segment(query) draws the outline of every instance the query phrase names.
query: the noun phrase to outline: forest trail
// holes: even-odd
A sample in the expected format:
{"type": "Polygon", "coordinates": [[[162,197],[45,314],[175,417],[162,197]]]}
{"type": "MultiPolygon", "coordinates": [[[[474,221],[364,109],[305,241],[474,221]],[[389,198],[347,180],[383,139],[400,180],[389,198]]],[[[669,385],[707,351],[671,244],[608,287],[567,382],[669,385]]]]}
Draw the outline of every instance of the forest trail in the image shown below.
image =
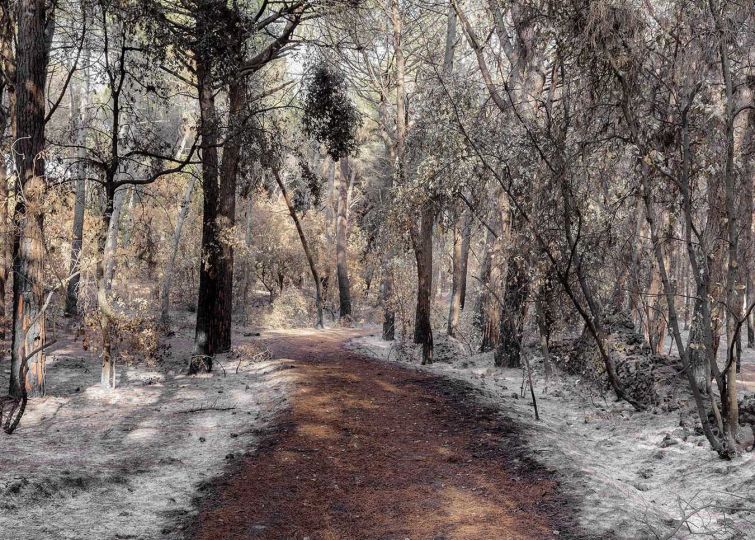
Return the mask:
{"type": "Polygon", "coordinates": [[[499,539],[572,538],[570,502],[560,494],[554,476],[523,456],[513,424],[475,401],[466,387],[429,375],[368,359],[344,347],[345,340],[358,334],[355,330],[335,329],[315,333],[275,335],[264,339],[276,358],[290,359],[297,383],[290,410],[278,420],[265,444],[219,481],[201,506],[195,529],[195,539],[245,539],[249,538],[290,539],[499,539]]]}

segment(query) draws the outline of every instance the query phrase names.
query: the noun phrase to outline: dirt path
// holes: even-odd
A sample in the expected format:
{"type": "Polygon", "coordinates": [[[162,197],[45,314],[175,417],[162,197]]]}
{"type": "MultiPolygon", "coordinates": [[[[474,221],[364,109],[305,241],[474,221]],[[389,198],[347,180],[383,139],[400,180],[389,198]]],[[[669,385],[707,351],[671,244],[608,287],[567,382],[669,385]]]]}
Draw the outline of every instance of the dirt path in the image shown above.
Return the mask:
{"type": "Polygon", "coordinates": [[[271,338],[266,341],[276,357],[290,359],[299,384],[290,409],[262,449],[239,464],[232,474],[217,484],[201,509],[194,538],[207,540],[260,538],[279,539],[503,539],[572,538],[567,500],[558,494],[556,480],[522,456],[512,424],[474,402],[467,388],[423,374],[370,360],[344,348],[343,342],[355,332],[332,330],[315,334],[271,338]]]}

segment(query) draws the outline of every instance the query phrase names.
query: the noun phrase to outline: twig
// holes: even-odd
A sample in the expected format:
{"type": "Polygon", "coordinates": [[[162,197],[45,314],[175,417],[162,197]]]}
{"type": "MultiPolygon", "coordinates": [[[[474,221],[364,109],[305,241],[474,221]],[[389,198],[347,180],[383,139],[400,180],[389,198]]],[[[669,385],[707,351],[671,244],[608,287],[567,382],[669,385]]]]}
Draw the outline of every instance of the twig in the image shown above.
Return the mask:
{"type": "Polygon", "coordinates": [[[532,374],[528,355],[526,353],[524,356],[526,368],[528,376],[529,383],[535,416],[535,419],[539,421],[540,419],[532,380],[532,374]]]}
{"type": "Polygon", "coordinates": [[[199,407],[185,410],[177,411],[176,410],[176,414],[191,413],[207,411],[222,411],[233,410],[237,408],[235,406],[223,407],[219,407],[211,406],[209,407],[199,407]]]}

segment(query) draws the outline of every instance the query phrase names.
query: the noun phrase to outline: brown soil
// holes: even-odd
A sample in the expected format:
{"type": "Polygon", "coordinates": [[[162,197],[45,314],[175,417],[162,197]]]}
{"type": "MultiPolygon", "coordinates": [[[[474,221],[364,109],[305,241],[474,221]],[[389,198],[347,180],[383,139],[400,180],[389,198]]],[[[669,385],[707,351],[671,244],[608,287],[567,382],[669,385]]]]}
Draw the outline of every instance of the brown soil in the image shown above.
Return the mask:
{"type": "Polygon", "coordinates": [[[525,458],[513,424],[490,409],[476,403],[469,388],[424,374],[371,360],[344,348],[343,341],[355,333],[349,330],[332,330],[312,335],[275,337],[265,340],[276,357],[290,359],[299,383],[291,406],[261,449],[238,464],[230,475],[216,484],[202,505],[194,530],[194,538],[207,540],[263,538],[274,539],[519,539],[574,538],[569,501],[559,494],[554,475],[525,458]]]}

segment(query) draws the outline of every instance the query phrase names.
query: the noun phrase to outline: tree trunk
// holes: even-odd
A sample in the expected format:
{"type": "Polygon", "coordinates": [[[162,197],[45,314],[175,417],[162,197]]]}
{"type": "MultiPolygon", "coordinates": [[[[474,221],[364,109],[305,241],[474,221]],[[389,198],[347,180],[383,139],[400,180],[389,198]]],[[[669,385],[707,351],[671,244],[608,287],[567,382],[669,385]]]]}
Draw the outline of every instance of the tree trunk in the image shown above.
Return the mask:
{"type": "Polygon", "coordinates": [[[121,220],[126,202],[133,190],[133,186],[125,186],[115,190],[112,201],[108,200],[108,207],[111,212],[106,222],[106,228],[107,240],[106,249],[110,250],[110,256],[104,257],[104,271],[105,285],[107,292],[111,291],[114,277],[116,258],[115,254],[118,248],[119,233],[121,228],[121,220]],[[112,235],[109,228],[113,228],[112,235]]]}
{"type": "Polygon", "coordinates": [[[351,168],[348,158],[344,157],[340,161],[340,171],[338,187],[338,197],[336,227],[336,260],[339,295],[339,319],[341,325],[349,326],[353,323],[349,276],[348,275],[348,239],[347,235],[348,223],[348,211],[350,186],[352,185],[355,173],[351,168]]]}
{"type": "Polygon", "coordinates": [[[21,364],[27,353],[45,345],[45,322],[42,310],[44,289],[43,264],[45,253],[43,242],[43,222],[46,185],[43,153],[45,148],[45,91],[49,37],[46,33],[46,0],[20,0],[17,5],[17,23],[15,129],[14,135],[17,176],[17,201],[14,214],[13,263],[14,273],[10,392],[14,397],[21,397],[23,384],[29,396],[43,395],[45,391],[45,355],[43,349],[29,359],[22,382],[21,364]]]}
{"type": "MultiPolygon", "coordinates": [[[[212,76],[212,63],[205,57],[202,50],[195,52],[197,85],[199,94],[201,141],[203,204],[201,250],[194,348],[189,368],[189,374],[212,370],[212,357],[216,352],[213,348],[217,343],[216,335],[219,331],[220,321],[215,320],[213,307],[220,295],[220,268],[223,263],[218,222],[218,201],[219,197],[218,176],[218,123],[212,76]]],[[[200,29],[199,34],[204,36],[205,32],[200,29]]]]}
{"type": "Polygon", "coordinates": [[[521,255],[517,254],[509,259],[505,282],[503,302],[500,308],[501,309],[498,346],[495,351],[494,360],[496,366],[503,366],[511,368],[521,367],[521,353],[524,322],[526,316],[529,287],[528,267],[527,262],[521,255]]]}
{"type": "MultiPolygon", "coordinates": [[[[130,244],[131,238],[134,231],[134,209],[137,197],[137,190],[133,185],[129,185],[128,189],[124,195],[123,204],[120,213],[121,221],[120,227],[123,231],[123,236],[121,240],[122,245],[126,246],[130,244]]],[[[150,242],[149,235],[147,235],[143,252],[145,257],[149,261],[150,242]]]]}
{"type": "MultiPolygon", "coordinates": [[[[80,256],[82,247],[86,197],[86,174],[87,168],[84,160],[86,156],[85,135],[86,124],[83,120],[88,110],[89,84],[89,74],[88,67],[85,71],[85,81],[84,88],[80,88],[76,83],[71,86],[71,122],[78,146],[76,168],[74,214],[72,227],[69,272],[70,279],[67,285],[65,312],[66,316],[75,316],[78,312],[78,292],[80,277],[78,273],[80,256]]],[[[84,55],[84,63],[88,65],[88,49],[84,55]]]]}
{"type": "MultiPolygon", "coordinates": [[[[753,273],[755,273],[755,266],[753,262],[755,255],[755,247],[753,239],[753,181],[755,181],[755,107],[751,107],[748,112],[742,143],[741,150],[744,173],[742,177],[743,184],[742,209],[743,220],[742,224],[743,242],[742,250],[744,263],[743,268],[746,291],[746,299],[745,306],[748,307],[755,302],[755,288],[753,284],[753,273]]],[[[752,312],[747,318],[746,327],[748,348],[755,348],[755,328],[753,324],[753,316],[752,312]]],[[[752,105],[755,100],[755,77],[750,76],[748,88],[745,94],[745,101],[752,105]]]]}
{"type": "MultiPolygon", "coordinates": [[[[215,352],[227,352],[231,347],[233,302],[234,253],[232,242],[220,241],[221,259],[218,269],[219,294],[213,305],[213,317],[218,330],[211,335],[212,342],[211,349],[215,352]]],[[[238,126],[229,129],[228,139],[223,148],[223,153],[220,176],[221,182],[219,190],[219,213],[218,230],[223,231],[231,231],[235,225],[236,201],[236,192],[241,146],[241,132],[238,126]]],[[[243,79],[235,79],[230,82],[228,95],[229,105],[228,118],[230,123],[241,122],[245,106],[245,87],[243,79]]]]}
{"type": "Polygon", "coordinates": [[[452,278],[452,290],[449,311],[447,334],[452,337],[456,337],[458,327],[465,302],[467,279],[467,272],[471,232],[471,221],[469,212],[465,211],[462,218],[457,221],[453,228],[452,278]]]}
{"type": "MultiPolygon", "coordinates": [[[[392,160],[394,171],[392,182],[403,186],[406,165],[405,161],[407,128],[406,119],[406,92],[405,88],[406,68],[406,61],[403,50],[402,35],[403,28],[399,0],[391,0],[391,18],[392,40],[395,60],[394,64],[395,74],[395,101],[396,105],[395,130],[393,144],[389,144],[386,139],[386,146],[390,148],[389,156],[392,160]]],[[[393,276],[390,271],[385,273],[382,287],[384,303],[383,340],[391,340],[395,339],[395,311],[392,306],[393,276]]],[[[381,108],[381,125],[385,138],[388,131],[388,117],[383,106],[381,108]]],[[[392,256],[387,253],[386,257],[389,263],[392,256]]],[[[380,104],[385,105],[384,101],[380,104]]]]}
{"type": "Polygon", "coordinates": [[[491,289],[493,283],[500,283],[500,265],[494,261],[494,255],[497,248],[497,240],[491,232],[487,230],[485,252],[480,269],[480,275],[478,279],[479,293],[475,310],[475,324],[481,334],[480,353],[492,350],[497,346],[499,333],[500,317],[499,303],[491,289]]]}
{"type": "Polygon", "coordinates": [[[687,345],[690,368],[697,387],[702,391],[706,389],[709,381],[711,372],[708,360],[708,355],[706,351],[706,346],[702,329],[703,320],[702,313],[702,305],[701,300],[695,299],[691,323],[688,338],[687,345]]]}
{"type": "Polygon", "coordinates": [[[433,338],[431,324],[432,290],[433,233],[434,217],[434,209],[431,202],[426,202],[421,210],[420,223],[420,229],[412,233],[417,269],[418,282],[417,287],[417,299],[415,317],[414,342],[423,346],[422,364],[431,364],[433,352],[433,338]]]}
{"type": "MultiPolygon", "coordinates": [[[[382,266],[380,290],[380,298],[383,311],[382,337],[383,341],[393,341],[395,337],[395,311],[393,295],[393,251],[388,227],[384,226],[381,232],[383,237],[382,266]]],[[[396,149],[392,141],[387,126],[388,120],[387,104],[385,97],[381,95],[381,102],[378,109],[379,113],[380,134],[384,145],[386,160],[390,163],[394,170],[384,176],[384,181],[380,191],[381,203],[382,208],[389,208],[392,200],[391,191],[393,184],[395,171],[396,149]]]]}
{"type": "Polygon", "coordinates": [[[553,374],[550,352],[550,343],[552,318],[550,315],[550,297],[552,289],[550,282],[546,281],[542,287],[536,301],[536,320],[540,336],[541,346],[541,350],[543,355],[544,373],[547,382],[553,374]]]}
{"type": "Polygon", "coordinates": [[[443,74],[445,78],[453,72],[454,58],[454,54],[456,46],[456,39],[457,19],[456,12],[452,5],[449,5],[449,9],[447,17],[446,40],[444,51],[443,74]]]}
{"type": "MultiPolygon", "coordinates": [[[[694,379],[690,363],[689,349],[684,346],[681,336],[675,303],[673,297],[674,292],[665,265],[665,259],[658,234],[656,230],[651,191],[647,177],[642,175],[643,187],[642,193],[645,204],[647,222],[649,226],[654,253],[659,270],[666,298],[669,317],[669,324],[672,330],[684,371],[687,377],[693,396],[700,421],[705,435],[711,445],[722,457],[730,455],[731,449],[721,444],[712,431],[708,419],[700,391],[694,379]]],[[[710,320],[706,315],[706,304],[704,299],[701,303],[701,313],[703,322],[710,320]]],[[[705,280],[699,279],[698,293],[703,289],[705,280]]],[[[684,208],[685,213],[690,211],[689,205],[685,203],[684,208]]],[[[689,224],[689,213],[684,217],[689,224]]],[[[688,248],[692,245],[687,236],[688,248]]],[[[685,190],[684,184],[681,189],[685,190]]],[[[702,299],[707,297],[698,297],[702,299]]]]}
{"type": "Polygon", "coordinates": [[[739,189],[735,178],[734,157],[735,133],[734,92],[728,48],[728,34],[725,28],[715,0],[710,0],[709,5],[718,35],[718,48],[721,71],[725,91],[724,110],[725,141],[726,157],[724,167],[724,184],[726,229],[728,242],[726,288],[726,315],[727,353],[727,366],[723,375],[726,380],[728,393],[720,387],[722,400],[727,399],[727,407],[729,444],[731,447],[738,434],[738,409],[736,377],[736,368],[739,358],[735,362],[731,355],[733,349],[740,353],[739,347],[731,347],[732,342],[739,339],[736,327],[741,317],[743,297],[739,264],[739,214],[736,203],[739,189]]]}
{"type": "Polygon", "coordinates": [[[249,294],[252,281],[250,256],[253,237],[253,217],[254,201],[250,193],[246,201],[244,218],[245,224],[244,245],[246,249],[244,254],[241,290],[241,295],[243,310],[243,322],[245,326],[249,323],[249,309],[250,307],[249,294]]]}
{"type": "Polygon", "coordinates": [[[287,191],[278,171],[274,170],[276,181],[280,189],[289,212],[295,224],[305,255],[307,259],[315,286],[316,296],[317,321],[316,328],[324,328],[322,301],[322,283],[316,265],[315,260],[294,207],[290,200],[287,191]]]}
{"type": "MultiPolygon", "coordinates": [[[[0,136],[5,137],[8,131],[13,135],[15,127],[15,48],[16,30],[14,18],[6,3],[6,8],[0,18],[0,56],[2,60],[0,66],[5,76],[0,78],[0,136]]],[[[0,204],[0,235],[0,300],[0,339],[5,339],[9,321],[6,309],[6,293],[9,275],[8,260],[12,253],[13,235],[11,231],[12,227],[10,221],[12,214],[9,208],[8,177],[7,165],[5,160],[0,160],[0,204]]]]}
{"type": "Polygon", "coordinates": [[[112,288],[112,269],[117,247],[117,240],[119,229],[119,220],[121,208],[124,203],[126,188],[114,191],[112,181],[108,181],[106,185],[106,205],[102,217],[102,225],[103,229],[100,242],[100,252],[102,256],[97,267],[97,297],[100,320],[100,328],[102,336],[102,351],[101,384],[104,388],[114,389],[116,384],[115,360],[112,349],[113,324],[117,316],[115,308],[110,300],[110,292],[112,288]]]}
{"type": "Polygon", "coordinates": [[[646,337],[653,354],[661,354],[663,345],[663,339],[665,335],[665,321],[664,314],[662,310],[663,305],[661,296],[662,286],[658,270],[656,265],[652,265],[651,272],[651,280],[646,303],[646,337]]]}
{"type": "MultiPolygon", "coordinates": [[[[4,159],[0,159],[0,340],[4,340],[6,337],[7,318],[5,297],[8,274],[7,262],[8,264],[8,246],[11,236],[9,229],[8,204],[9,203],[7,167],[4,159]]],[[[3,135],[5,134],[5,129],[0,125],[3,135]]]]}

